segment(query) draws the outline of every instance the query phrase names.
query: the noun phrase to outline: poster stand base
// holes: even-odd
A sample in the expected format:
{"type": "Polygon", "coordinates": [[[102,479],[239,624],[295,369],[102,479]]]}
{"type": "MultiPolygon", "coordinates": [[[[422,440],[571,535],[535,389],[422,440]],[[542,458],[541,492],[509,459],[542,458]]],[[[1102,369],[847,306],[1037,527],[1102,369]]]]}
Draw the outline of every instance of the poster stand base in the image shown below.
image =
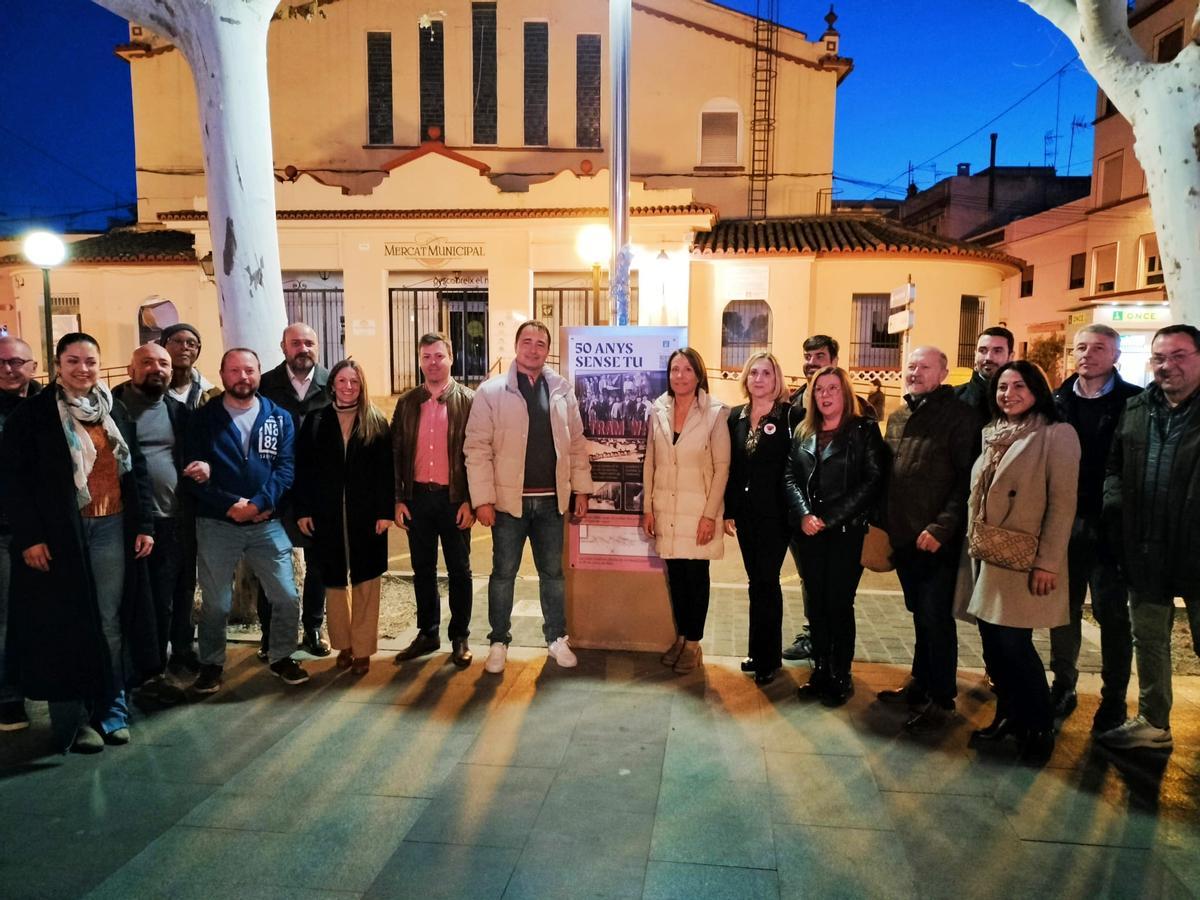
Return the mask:
{"type": "Polygon", "coordinates": [[[667,595],[665,575],[661,572],[612,572],[572,569],[566,569],[566,614],[572,647],[663,653],[675,639],[675,628],[667,595]]]}

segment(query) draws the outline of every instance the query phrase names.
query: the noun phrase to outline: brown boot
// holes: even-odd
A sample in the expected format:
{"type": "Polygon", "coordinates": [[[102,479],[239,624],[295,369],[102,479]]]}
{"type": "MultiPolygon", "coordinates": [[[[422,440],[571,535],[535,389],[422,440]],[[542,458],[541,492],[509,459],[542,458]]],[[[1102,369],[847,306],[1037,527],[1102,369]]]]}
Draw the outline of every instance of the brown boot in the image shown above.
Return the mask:
{"type": "Polygon", "coordinates": [[[685,638],[682,636],[678,636],[672,645],[661,657],[661,663],[666,666],[673,668],[679,658],[685,644],[685,638]]]}
{"type": "Polygon", "coordinates": [[[693,670],[702,663],[702,649],[699,641],[685,641],[674,667],[675,673],[686,673],[693,670]]]}

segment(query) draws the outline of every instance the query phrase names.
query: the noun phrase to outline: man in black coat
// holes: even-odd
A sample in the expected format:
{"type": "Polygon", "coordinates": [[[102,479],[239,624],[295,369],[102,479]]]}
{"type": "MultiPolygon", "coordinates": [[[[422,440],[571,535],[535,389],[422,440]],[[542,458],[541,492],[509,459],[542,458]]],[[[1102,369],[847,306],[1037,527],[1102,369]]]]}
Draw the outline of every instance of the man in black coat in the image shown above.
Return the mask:
{"type": "Polygon", "coordinates": [[[1093,612],[1101,631],[1102,671],[1102,701],[1093,721],[1093,732],[1100,733],[1120,726],[1126,718],[1126,692],[1131,671],[1132,644],[1126,588],[1100,526],[1105,466],[1116,425],[1128,399],[1141,393],[1141,388],[1123,381],[1115,368],[1120,352],[1118,331],[1099,323],[1081,328],[1073,340],[1076,371],[1055,393],[1055,403],[1063,419],[1076,429],[1081,447],[1077,509],[1068,551],[1070,623],[1051,629],[1051,669],[1055,676],[1051,691],[1056,717],[1067,717],[1076,707],[1077,660],[1080,648],[1083,601],[1090,588],[1093,612]]]}
{"type": "Polygon", "coordinates": [[[979,415],[980,427],[991,418],[987,395],[990,380],[997,370],[1012,359],[1014,348],[1014,337],[1011,331],[1001,326],[993,326],[982,331],[977,338],[974,368],[970,380],[954,389],[957,397],[975,409],[979,415]]]}
{"type": "MultiPolygon", "coordinates": [[[[262,374],[259,393],[291,413],[297,435],[309,413],[330,405],[332,401],[328,389],[329,371],[318,363],[319,349],[318,336],[307,324],[296,322],[284,329],[281,345],[285,358],[278,366],[262,374]]],[[[289,499],[282,510],[282,521],[293,546],[302,549],[305,562],[301,621],[303,633],[302,649],[314,656],[323,657],[329,654],[329,646],[321,634],[325,608],[325,592],[318,559],[311,542],[299,529],[289,499]]],[[[260,588],[258,600],[258,613],[263,635],[259,656],[261,660],[267,660],[267,636],[270,631],[270,607],[264,591],[260,588]]]]}
{"type": "Polygon", "coordinates": [[[1152,340],[1150,362],[1155,383],[1128,401],[1116,429],[1106,469],[1102,515],[1111,546],[1116,549],[1129,587],[1130,613],[1139,684],[1138,714],[1117,728],[1101,733],[1097,739],[1110,748],[1170,750],[1174,744],[1169,723],[1172,700],[1171,640],[1176,596],[1184,600],[1190,624],[1193,650],[1200,654],[1200,511],[1200,329],[1182,324],[1161,328],[1152,340]]]}
{"type": "MultiPolygon", "coordinates": [[[[193,644],[194,630],[192,620],[195,592],[194,561],[191,574],[186,571],[189,559],[188,546],[194,548],[194,512],[179,484],[188,413],[187,407],[167,394],[172,374],[172,357],[159,343],[149,343],[135,349],[128,368],[130,379],[113,389],[113,397],[122,403],[136,426],[150,481],[156,544],[155,551],[148,558],[151,593],[154,598],[160,655],[165,661],[170,644],[172,670],[180,675],[200,670],[193,644]]],[[[179,686],[160,673],[142,685],[136,699],[174,705],[186,698],[179,686]]]]}
{"type": "MultiPolygon", "coordinates": [[[[14,731],[28,728],[29,722],[22,694],[15,678],[7,672],[5,647],[7,636],[11,568],[9,552],[12,534],[9,513],[0,495],[0,731],[14,731]]],[[[35,396],[42,387],[32,379],[37,367],[31,346],[18,338],[6,336],[0,338],[0,435],[9,416],[27,397],[35,396]]]]}

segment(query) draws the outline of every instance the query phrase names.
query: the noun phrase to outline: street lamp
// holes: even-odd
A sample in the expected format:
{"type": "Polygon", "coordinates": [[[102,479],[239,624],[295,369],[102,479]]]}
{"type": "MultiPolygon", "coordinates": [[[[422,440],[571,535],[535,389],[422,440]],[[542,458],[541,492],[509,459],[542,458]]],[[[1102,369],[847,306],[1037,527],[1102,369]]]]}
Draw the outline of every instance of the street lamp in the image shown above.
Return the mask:
{"type": "Polygon", "coordinates": [[[593,224],[581,228],[576,241],[576,250],[581,259],[592,267],[592,285],[593,301],[592,324],[599,324],[601,273],[601,265],[610,259],[612,248],[612,236],[609,228],[605,225],[593,224]]]}
{"type": "Polygon", "coordinates": [[[47,231],[35,231],[28,235],[23,244],[23,253],[27,260],[42,269],[43,277],[43,325],[44,329],[45,365],[48,382],[54,378],[54,346],[50,276],[50,269],[62,263],[66,255],[65,245],[59,236],[47,231]]]}

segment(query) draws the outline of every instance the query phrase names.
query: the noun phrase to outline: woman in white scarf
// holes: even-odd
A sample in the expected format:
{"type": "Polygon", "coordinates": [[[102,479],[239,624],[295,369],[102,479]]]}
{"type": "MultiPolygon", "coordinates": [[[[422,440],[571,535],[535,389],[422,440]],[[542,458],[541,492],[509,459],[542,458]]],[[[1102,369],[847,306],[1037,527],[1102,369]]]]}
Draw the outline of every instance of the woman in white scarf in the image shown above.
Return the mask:
{"type": "Polygon", "coordinates": [[[983,451],[974,466],[968,512],[968,549],[955,608],[967,610],[961,617],[978,622],[986,664],[998,697],[995,721],[972,734],[975,740],[996,742],[1011,734],[1021,741],[1021,758],[1036,764],[1046,762],[1054,748],[1053,712],[1044,667],[1032,643],[1032,629],[1051,627],[1068,622],[1066,551],[1075,511],[1080,449],[1075,429],[1058,420],[1051,390],[1042,371],[1029,361],[1017,360],[1000,368],[990,381],[988,401],[994,418],[983,430],[983,451]]]}

